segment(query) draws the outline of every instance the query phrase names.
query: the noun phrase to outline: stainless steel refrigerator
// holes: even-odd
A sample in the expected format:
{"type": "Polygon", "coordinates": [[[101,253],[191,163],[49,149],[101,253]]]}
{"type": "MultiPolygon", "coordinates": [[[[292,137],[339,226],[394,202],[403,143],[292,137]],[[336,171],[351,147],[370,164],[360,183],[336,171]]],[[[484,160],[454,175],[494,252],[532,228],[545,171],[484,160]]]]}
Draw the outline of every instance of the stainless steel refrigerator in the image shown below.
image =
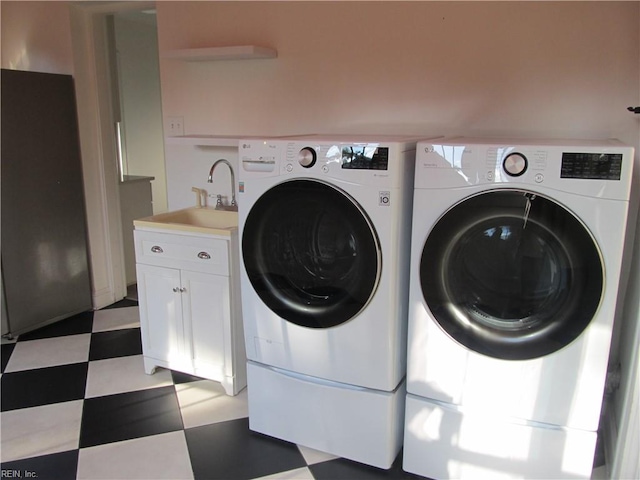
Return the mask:
{"type": "Polygon", "coordinates": [[[8,320],[8,335],[15,336],[92,308],[90,277],[88,267],[87,229],[74,84],[72,76],[1,69],[1,240],[2,279],[4,311],[8,320]]]}

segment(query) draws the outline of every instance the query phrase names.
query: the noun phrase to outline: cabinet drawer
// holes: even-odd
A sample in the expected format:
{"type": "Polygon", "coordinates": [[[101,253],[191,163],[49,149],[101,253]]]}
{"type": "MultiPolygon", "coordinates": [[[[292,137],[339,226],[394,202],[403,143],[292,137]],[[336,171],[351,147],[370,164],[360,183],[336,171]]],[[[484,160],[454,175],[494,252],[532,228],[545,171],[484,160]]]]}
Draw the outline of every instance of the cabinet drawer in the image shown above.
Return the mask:
{"type": "Polygon", "coordinates": [[[134,231],[136,258],[137,263],[175,268],[193,271],[229,276],[228,241],[222,239],[152,232],[139,230],[134,231]]]}

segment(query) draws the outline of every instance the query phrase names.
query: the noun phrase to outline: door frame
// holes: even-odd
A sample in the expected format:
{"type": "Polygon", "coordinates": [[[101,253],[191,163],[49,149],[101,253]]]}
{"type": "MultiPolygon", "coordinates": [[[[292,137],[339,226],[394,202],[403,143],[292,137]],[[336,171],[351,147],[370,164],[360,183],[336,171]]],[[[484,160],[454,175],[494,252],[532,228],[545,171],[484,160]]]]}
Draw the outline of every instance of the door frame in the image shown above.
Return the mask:
{"type": "Polygon", "coordinates": [[[93,309],[102,308],[124,298],[127,290],[125,275],[123,241],[120,208],[115,126],[112,111],[112,77],[109,66],[107,36],[105,17],[110,14],[130,10],[139,10],[155,7],[155,2],[111,2],[107,3],[75,2],[70,3],[70,21],[81,149],[86,203],[92,286],[93,309]]]}

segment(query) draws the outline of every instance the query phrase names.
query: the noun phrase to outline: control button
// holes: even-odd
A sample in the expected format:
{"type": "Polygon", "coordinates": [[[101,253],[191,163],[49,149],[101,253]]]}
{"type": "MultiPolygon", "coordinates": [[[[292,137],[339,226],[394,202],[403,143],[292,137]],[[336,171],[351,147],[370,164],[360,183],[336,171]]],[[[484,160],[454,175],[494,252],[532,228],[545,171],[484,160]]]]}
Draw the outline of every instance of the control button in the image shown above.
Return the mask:
{"type": "Polygon", "coordinates": [[[492,171],[488,171],[486,177],[488,181],[493,181],[494,179],[494,173],[492,171]]]}
{"type": "Polygon", "coordinates": [[[511,176],[515,177],[520,176],[526,172],[528,164],[527,158],[523,154],[517,153],[511,153],[504,158],[503,164],[503,168],[506,173],[511,176]]]}
{"type": "Polygon", "coordinates": [[[535,175],[534,179],[536,183],[542,183],[544,180],[544,175],[541,173],[539,173],[535,175]]]}
{"type": "Polygon", "coordinates": [[[329,167],[328,165],[324,165],[322,168],[323,173],[328,173],[329,171],[329,167]]]}
{"type": "Polygon", "coordinates": [[[298,161],[301,166],[305,168],[310,168],[315,164],[316,160],[316,153],[314,149],[310,147],[303,147],[298,154],[298,161]]]}
{"type": "Polygon", "coordinates": [[[290,163],[286,165],[285,170],[288,172],[292,172],[293,170],[293,165],[290,163]]]}

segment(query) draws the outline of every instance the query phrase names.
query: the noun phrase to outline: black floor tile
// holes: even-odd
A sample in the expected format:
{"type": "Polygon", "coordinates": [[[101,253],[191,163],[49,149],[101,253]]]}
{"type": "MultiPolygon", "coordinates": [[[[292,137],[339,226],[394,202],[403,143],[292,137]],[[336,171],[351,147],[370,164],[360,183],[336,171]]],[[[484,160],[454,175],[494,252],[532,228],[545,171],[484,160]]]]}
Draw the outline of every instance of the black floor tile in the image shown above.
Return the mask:
{"type": "Polygon", "coordinates": [[[86,399],[84,404],[80,437],[80,448],[175,431],[183,429],[183,425],[177,397],[173,386],[159,388],[86,399]]]}
{"type": "Polygon", "coordinates": [[[174,384],[178,384],[199,381],[203,380],[203,378],[188,374],[183,372],[171,371],[171,373],[174,384]]]}
{"type": "Polygon", "coordinates": [[[79,363],[3,374],[0,380],[1,410],[5,411],[75,400],[84,399],[88,362],[79,363]]]}
{"type": "Polygon", "coordinates": [[[2,478],[33,478],[39,480],[71,480],[76,478],[78,459],[78,450],[74,450],[65,452],[2,463],[2,478]]]}
{"type": "Polygon", "coordinates": [[[1,344],[1,368],[0,372],[4,372],[13,351],[15,347],[15,343],[1,344]]]}
{"type": "Polygon", "coordinates": [[[89,356],[89,361],[142,354],[142,348],[140,328],[126,329],[93,333],[91,337],[89,356]]]}
{"type": "Polygon", "coordinates": [[[340,458],[308,466],[316,480],[351,480],[355,479],[362,480],[393,479],[398,479],[409,480],[420,479],[424,480],[426,478],[406,472],[402,470],[402,451],[397,457],[392,466],[389,470],[385,470],[340,458]]]}
{"type": "Polygon", "coordinates": [[[125,298],[125,299],[119,301],[113,304],[103,308],[104,309],[121,308],[125,307],[138,306],[138,301],[133,300],[125,298]]]}
{"type": "Polygon", "coordinates": [[[247,418],[235,420],[187,429],[185,433],[195,480],[224,480],[231,479],[240,480],[254,478],[303,467],[307,465],[297,447],[293,444],[254,433],[249,430],[247,418]]]}
{"type": "Polygon", "coordinates": [[[39,339],[86,333],[91,333],[93,324],[93,311],[87,311],[30,332],[19,336],[18,341],[32,340],[39,339]]]}

